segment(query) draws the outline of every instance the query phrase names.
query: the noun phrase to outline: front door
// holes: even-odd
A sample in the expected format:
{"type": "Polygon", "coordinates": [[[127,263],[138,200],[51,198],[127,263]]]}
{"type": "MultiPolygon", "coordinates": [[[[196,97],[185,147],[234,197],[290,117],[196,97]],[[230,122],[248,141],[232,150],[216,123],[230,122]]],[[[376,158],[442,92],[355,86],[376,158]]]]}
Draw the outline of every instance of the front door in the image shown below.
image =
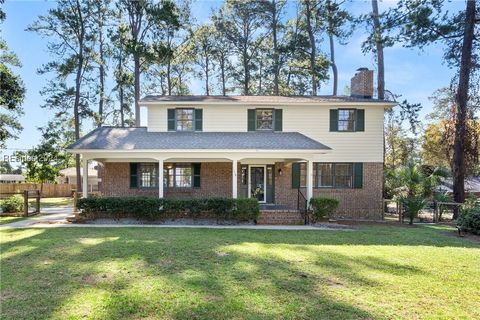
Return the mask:
{"type": "Polygon", "coordinates": [[[266,166],[250,166],[250,176],[249,174],[250,180],[250,197],[256,198],[260,203],[266,203],[266,177],[265,172],[266,166]]]}

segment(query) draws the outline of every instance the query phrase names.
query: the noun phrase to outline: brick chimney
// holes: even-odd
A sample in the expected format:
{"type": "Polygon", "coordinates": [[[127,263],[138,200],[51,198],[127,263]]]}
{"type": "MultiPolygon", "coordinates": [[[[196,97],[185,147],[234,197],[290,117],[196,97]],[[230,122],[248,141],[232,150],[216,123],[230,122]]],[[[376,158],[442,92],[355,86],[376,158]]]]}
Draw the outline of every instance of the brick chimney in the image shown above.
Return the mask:
{"type": "Polygon", "coordinates": [[[366,68],[359,68],[351,80],[351,97],[364,98],[373,98],[373,71],[366,68]]]}

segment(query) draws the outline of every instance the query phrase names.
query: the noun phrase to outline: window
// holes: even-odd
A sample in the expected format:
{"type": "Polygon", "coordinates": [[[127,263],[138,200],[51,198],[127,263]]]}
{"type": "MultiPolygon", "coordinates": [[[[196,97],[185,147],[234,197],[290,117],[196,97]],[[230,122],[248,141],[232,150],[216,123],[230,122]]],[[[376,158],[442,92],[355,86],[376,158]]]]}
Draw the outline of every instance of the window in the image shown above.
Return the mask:
{"type": "Polygon", "coordinates": [[[353,109],[342,109],[338,110],[338,131],[355,131],[355,110],[353,109]]]}
{"type": "Polygon", "coordinates": [[[193,172],[191,164],[167,164],[164,169],[164,184],[166,187],[177,188],[189,188],[193,186],[193,172]]]}
{"type": "Polygon", "coordinates": [[[341,164],[335,164],[335,187],[338,188],[352,188],[353,186],[353,165],[351,164],[347,164],[343,163],[341,164]]]}
{"type": "Polygon", "coordinates": [[[307,183],[306,181],[307,175],[307,165],[304,161],[303,163],[300,163],[300,187],[306,187],[307,183]]]}
{"type": "Polygon", "coordinates": [[[179,131],[194,131],[194,109],[176,109],[176,130],[179,131]]]}
{"type": "Polygon", "coordinates": [[[314,163],[313,174],[313,179],[315,187],[333,187],[333,164],[329,163],[314,163]]]}
{"type": "Polygon", "coordinates": [[[274,128],[273,122],[274,120],[273,113],[273,109],[256,109],[256,130],[273,130],[274,128]]]}
{"type": "Polygon", "coordinates": [[[138,174],[139,184],[138,184],[140,188],[150,188],[157,187],[158,185],[158,165],[154,163],[141,163],[138,167],[138,174]]]}

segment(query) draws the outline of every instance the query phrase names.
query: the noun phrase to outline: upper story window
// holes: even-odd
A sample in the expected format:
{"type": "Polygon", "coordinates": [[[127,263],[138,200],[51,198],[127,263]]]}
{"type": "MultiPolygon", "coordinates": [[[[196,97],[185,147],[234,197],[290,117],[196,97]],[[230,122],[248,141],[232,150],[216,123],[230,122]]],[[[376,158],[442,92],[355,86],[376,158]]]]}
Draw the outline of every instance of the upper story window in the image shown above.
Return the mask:
{"type": "Polygon", "coordinates": [[[261,108],[257,109],[248,109],[248,131],[282,131],[282,124],[283,114],[282,109],[268,109],[261,108]]]}
{"type": "Polygon", "coordinates": [[[194,109],[176,109],[176,131],[193,131],[194,129],[194,109]]]}
{"type": "Polygon", "coordinates": [[[273,130],[274,126],[274,120],[273,109],[257,109],[256,112],[256,130],[273,130]]]}
{"type": "Polygon", "coordinates": [[[365,109],[355,109],[330,109],[330,132],[361,132],[365,131],[365,109]]]}
{"type": "Polygon", "coordinates": [[[175,109],[167,109],[167,123],[168,131],[202,131],[203,127],[203,109],[187,108],[179,108],[175,109]]]}
{"type": "Polygon", "coordinates": [[[339,110],[338,111],[338,131],[355,131],[355,109],[341,109],[339,110]]]}

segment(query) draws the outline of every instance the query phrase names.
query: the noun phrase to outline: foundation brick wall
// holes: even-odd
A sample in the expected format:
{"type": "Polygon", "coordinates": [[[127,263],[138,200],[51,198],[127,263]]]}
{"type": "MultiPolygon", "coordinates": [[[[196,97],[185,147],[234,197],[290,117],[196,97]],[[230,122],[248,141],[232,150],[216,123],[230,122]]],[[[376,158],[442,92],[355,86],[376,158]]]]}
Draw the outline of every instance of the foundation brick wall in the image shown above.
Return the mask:
{"type": "MultiPolygon", "coordinates": [[[[201,188],[188,188],[178,189],[164,188],[166,198],[190,198],[213,197],[230,197],[232,193],[231,180],[232,172],[231,167],[231,163],[220,163],[201,163],[201,188]]],[[[108,162],[103,164],[102,177],[103,181],[101,191],[104,196],[153,196],[158,197],[158,188],[147,189],[137,188],[130,188],[129,163],[110,163],[108,162]]]]}
{"type": "MultiPolygon", "coordinates": [[[[364,163],[363,168],[363,188],[359,189],[313,189],[313,195],[316,197],[331,197],[339,200],[339,206],[336,213],[335,218],[344,219],[356,219],[379,220],[382,218],[383,208],[383,163],[364,163]]],[[[292,165],[279,162],[275,163],[275,204],[284,205],[290,208],[297,208],[297,189],[292,189],[292,165]],[[280,168],[282,171],[282,176],[277,175],[280,168]]],[[[306,188],[301,188],[302,193],[306,196],[306,188]]]]}
{"type": "MultiPolygon", "coordinates": [[[[314,196],[334,197],[340,201],[339,207],[335,218],[380,220],[383,212],[383,200],[382,196],[383,182],[383,163],[364,163],[363,182],[363,189],[313,189],[314,196]]],[[[232,193],[231,180],[232,175],[230,162],[217,162],[213,163],[201,163],[201,188],[172,189],[166,188],[165,193],[166,198],[190,198],[213,197],[230,197],[232,193]]],[[[105,163],[102,171],[102,194],[106,196],[130,196],[135,195],[158,197],[158,189],[130,189],[129,184],[129,163],[105,163]]],[[[297,189],[292,189],[292,163],[276,162],[275,167],[275,204],[291,209],[297,209],[297,189]],[[279,168],[283,173],[279,176],[279,168]]],[[[240,197],[240,163],[237,170],[238,193],[240,197]]],[[[301,188],[302,193],[306,196],[306,188],[301,188]]],[[[291,218],[290,214],[284,218],[287,220],[291,218]]]]}

